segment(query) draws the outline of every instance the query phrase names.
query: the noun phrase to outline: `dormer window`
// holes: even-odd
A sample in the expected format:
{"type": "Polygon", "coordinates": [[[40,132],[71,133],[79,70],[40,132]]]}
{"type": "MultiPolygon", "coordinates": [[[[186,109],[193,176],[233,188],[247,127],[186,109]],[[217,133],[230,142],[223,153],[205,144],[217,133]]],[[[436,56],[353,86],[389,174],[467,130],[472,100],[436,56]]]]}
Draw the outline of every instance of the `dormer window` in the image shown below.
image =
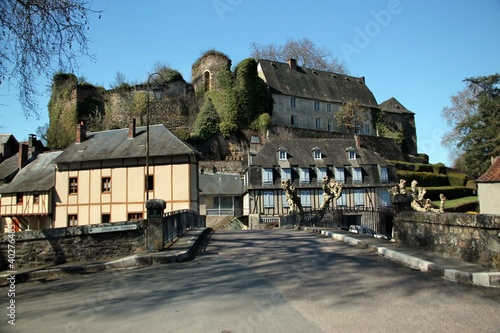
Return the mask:
{"type": "Polygon", "coordinates": [[[322,158],[322,153],[320,149],[316,147],[317,148],[313,148],[313,156],[314,160],[321,160],[322,158]]]}
{"type": "Polygon", "coordinates": [[[350,148],[346,149],[346,150],[348,157],[349,160],[355,160],[356,158],[356,150],[353,148],[350,148]]]}
{"type": "Polygon", "coordinates": [[[286,149],[282,148],[281,147],[278,151],[278,154],[279,160],[287,160],[288,158],[287,152],[286,149]]]}

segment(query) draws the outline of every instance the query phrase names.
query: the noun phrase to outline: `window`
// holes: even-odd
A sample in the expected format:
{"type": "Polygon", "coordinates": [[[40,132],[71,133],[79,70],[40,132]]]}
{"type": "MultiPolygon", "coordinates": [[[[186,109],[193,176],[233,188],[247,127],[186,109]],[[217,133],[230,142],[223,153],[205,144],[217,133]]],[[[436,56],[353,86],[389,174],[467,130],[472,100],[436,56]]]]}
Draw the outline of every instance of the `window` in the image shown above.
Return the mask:
{"type": "Polygon", "coordinates": [[[332,112],[331,103],[327,103],[327,112],[332,112]]]}
{"type": "Polygon", "coordinates": [[[203,76],[204,80],[204,87],[205,91],[209,91],[211,87],[210,73],[207,69],[207,71],[205,71],[203,76]]]}
{"type": "Polygon", "coordinates": [[[262,183],[265,184],[272,184],[273,182],[273,169],[271,168],[262,168],[262,183]]]}
{"type": "Polygon", "coordinates": [[[101,219],[101,223],[110,223],[110,214],[102,214],[101,219]]]}
{"type": "Polygon", "coordinates": [[[294,108],[296,107],[296,99],[295,97],[291,97],[291,107],[294,108]]]}
{"type": "Polygon", "coordinates": [[[345,183],[345,171],[344,167],[336,167],[335,170],[335,180],[340,183],[345,183]]]}
{"type": "Polygon", "coordinates": [[[298,117],[294,115],[292,115],[291,118],[291,125],[294,126],[298,126],[298,117]]]}
{"type": "Polygon", "coordinates": [[[380,169],[380,181],[383,182],[388,182],[388,170],[386,166],[381,166],[380,169]]]}
{"type": "Polygon", "coordinates": [[[34,194],[33,196],[33,200],[34,204],[39,204],[40,200],[40,194],[34,194]]]}
{"type": "Polygon", "coordinates": [[[281,149],[277,152],[279,152],[279,160],[287,160],[288,156],[287,158],[287,151],[285,149],[281,149]]]}
{"type": "Polygon", "coordinates": [[[145,181],[145,189],[146,191],[150,191],[154,190],[154,176],[152,175],[147,175],[145,181]]]}
{"type": "Polygon", "coordinates": [[[321,110],[320,109],[320,103],[319,101],[315,101],[314,104],[314,109],[317,111],[321,110]]]}
{"type": "Polygon", "coordinates": [[[346,191],[342,191],[340,198],[337,199],[337,206],[347,206],[347,196],[346,191]]]}
{"type": "Polygon", "coordinates": [[[322,158],[322,154],[320,149],[314,149],[313,152],[313,156],[315,160],[321,160],[322,158]]]}
{"type": "Polygon", "coordinates": [[[311,191],[309,190],[301,190],[300,193],[300,198],[302,207],[311,207],[311,191]]]}
{"type": "Polygon", "coordinates": [[[321,129],[321,118],[315,118],[315,126],[317,129],[321,129]]]}
{"type": "Polygon", "coordinates": [[[323,203],[324,197],[323,198],[324,191],[322,190],[318,190],[318,201],[320,205],[323,203]]]}
{"type": "Polygon", "coordinates": [[[391,206],[391,199],[389,191],[387,190],[382,189],[380,196],[381,202],[381,206],[384,207],[391,206]]]}
{"type": "Polygon", "coordinates": [[[110,192],[111,190],[111,181],[110,177],[105,177],[103,178],[102,179],[102,192],[110,192]]]}
{"type": "Polygon", "coordinates": [[[322,183],[323,178],[327,176],[327,168],[325,167],[318,167],[317,170],[317,183],[320,184],[322,183]]]}
{"type": "Polygon", "coordinates": [[[309,183],[310,178],[309,173],[309,168],[299,168],[299,171],[300,179],[299,179],[301,183],[309,183]]]}
{"type": "Polygon", "coordinates": [[[362,125],[359,125],[359,124],[355,126],[355,133],[358,134],[362,134],[362,125]]]}
{"type": "Polygon", "coordinates": [[[264,191],[263,195],[264,203],[264,208],[274,208],[274,200],[273,191],[264,191]]]}
{"type": "Polygon", "coordinates": [[[23,193],[16,193],[16,203],[19,204],[23,204],[23,193]]]}
{"type": "Polygon", "coordinates": [[[68,221],[67,226],[69,227],[73,226],[77,226],[78,224],[78,220],[77,215],[68,215],[68,221]]]}
{"type": "Polygon", "coordinates": [[[77,194],[78,192],[78,181],[76,177],[74,178],[69,178],[69,194],[77,194]]]}
{"type": "Polygon", "coordinates": [[[331,119],[328,119],[328,123],[327,125],[328,127],[328,131],[331,131],[329,132],[333,131],[333,123],[331,119]]]}
{"type": "Polygon", "coordinates": [[[283,190],[282,195],[282,207],[285,208],[289,208],[290,206],[287,200],[287,198],[285,193],[283,190]]]}
{"type": "Polygon", "coordinates": [[[349,160],[355,160],[356,158],[356,151],[354,150],[349,150],[348,152],[349,160]]]}
{"type": "Polygon", "coordinates": [[[364,132],[365,130],[365,134],[370,134],[370,126],[369,124],[365,124],[364,128],[365,126],[364,132]]]}
{"type": "Polygon", "coordinates": [[[354,201],[356,206],[363,206],[364,204],[364,196],[363,189],[354,189],[354,201]]]}
{"type": "Polygon", "coordinates": [[[289,168],[281,168],[281,180],[289,179],[292,180],[291,171],[291,169],[289,168]]]}
{"type": "Polygon", "coordinates": [[[142,212],[140,213],[128,213],[128,221],[132,221],[143,220],[143,214],[142,212]]]}
{"type": "Polygon", "coordinates": [[[363,179],[362,178],[362,168],[358,167],[354,167],[356,168],[353,168],[353,183],[361,183],[363,179]]]}

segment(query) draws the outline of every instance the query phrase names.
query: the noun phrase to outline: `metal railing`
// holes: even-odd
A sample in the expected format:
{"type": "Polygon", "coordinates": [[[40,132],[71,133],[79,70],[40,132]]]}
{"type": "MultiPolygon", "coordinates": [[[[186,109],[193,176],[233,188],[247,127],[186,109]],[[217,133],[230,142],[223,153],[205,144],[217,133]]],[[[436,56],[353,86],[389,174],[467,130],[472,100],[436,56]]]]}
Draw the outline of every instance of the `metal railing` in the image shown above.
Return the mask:
{"type": "Polygon", "coordinates": [[[311,210],[285,216],[280,219],[280,227],[285,228],[292,228],[296,226],[316,226],[328,228],[338,228],[348,230],[351,226],[356,225],[363,226],[372,232],[374,236],[380,236],[389,239],[392,237],[393,222],[393,209],[383,207],[379,208],[357,207],[338,207],[323,211],[319,210],[311,210]]]}
{"type": "Polygon", "coordinates": [[[206,215],[215,216],[231,216],[235,215],[235,210],[231,208],[223,209],[225,208],[220,208],[216,209],[206,209],[206,215]]]}
{"type": "Polygon", "coordinates": [[[195,211],[187,210],[182,210],[166,213],[163,218],[163,226],[164,244],[168,243],[172,241],[176,238],[184,234],[187,230],[197,228],[203,228],[206,226],[206,222],[202,216],[195,211]]]}

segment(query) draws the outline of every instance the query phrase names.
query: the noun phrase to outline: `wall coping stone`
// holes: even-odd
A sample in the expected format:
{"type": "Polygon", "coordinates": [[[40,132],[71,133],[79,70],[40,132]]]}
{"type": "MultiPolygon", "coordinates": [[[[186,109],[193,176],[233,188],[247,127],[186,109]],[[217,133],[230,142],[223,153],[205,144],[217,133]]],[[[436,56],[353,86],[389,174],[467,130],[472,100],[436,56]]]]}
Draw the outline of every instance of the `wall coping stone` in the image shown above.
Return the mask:
{"type": "MultiPolygon", "coordinates": [[[[34,240],[45,240],[53,238],[70,237],[85,235],[90,234],[88,229],[100,227],[111,227],[123,225],[130,225],[134,224],[138,225],[138,229],[145,229],[145,220],[141,220],[134,222],[129,221],[125,222],[103,223],[80,226],[55,228],[38,230],[28,230],[15,233],[15,242],[34,240]]],[[[0,243],[9,243],[9,234],[0,234],[0,243]]],[[[125,232],[130,230],[124,230],[125,232]]],[[[123,232],[122,230],[117,232],[123,232]]],[[[112,232],[116,233],[117,231],[112,232]]]]}
{"type": "Polygon", "coordinates": [[[493,230],[500,229],[500,215],[484,214],[447,213],[449,212],[442,213],[409,211],[402,211],[397,213],[395,219],[403,222],[408,221],[422,223],[445,225],[467,227],[487,229],[491,229],[493,230]]]}

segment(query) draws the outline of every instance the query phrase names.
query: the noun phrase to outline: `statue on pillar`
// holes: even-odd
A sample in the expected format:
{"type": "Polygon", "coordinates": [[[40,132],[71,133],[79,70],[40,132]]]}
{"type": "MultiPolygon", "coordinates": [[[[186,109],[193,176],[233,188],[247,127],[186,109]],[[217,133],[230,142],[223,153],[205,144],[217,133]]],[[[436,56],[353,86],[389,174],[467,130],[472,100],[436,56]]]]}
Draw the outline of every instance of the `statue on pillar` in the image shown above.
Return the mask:
{"type": "Polygon", "coordinates": [[[341,197],[342,190],[343,188],[341,183],[337,182],[334,178],[330,178],[326,175],[322,180],[323,198],[323,202],[319,208],[320,210],[317,217],[320,221],[323,218],[326,211],[330,206],[331,202],[341,197]]]}
{"type": "Polygon", "coordinates": [[[287,179],[282,181],[281,183],[281,187],[282,187],[285,193],[287,202],[288,202],[290,208],[289,210],[289,214],[292,214],[298,211],[303,213],[303,210],[300,199],[297,195],[296,187],[292,185],[292,183],[291,179],[287,178],[287,179]]]}

